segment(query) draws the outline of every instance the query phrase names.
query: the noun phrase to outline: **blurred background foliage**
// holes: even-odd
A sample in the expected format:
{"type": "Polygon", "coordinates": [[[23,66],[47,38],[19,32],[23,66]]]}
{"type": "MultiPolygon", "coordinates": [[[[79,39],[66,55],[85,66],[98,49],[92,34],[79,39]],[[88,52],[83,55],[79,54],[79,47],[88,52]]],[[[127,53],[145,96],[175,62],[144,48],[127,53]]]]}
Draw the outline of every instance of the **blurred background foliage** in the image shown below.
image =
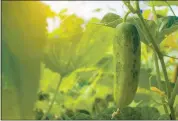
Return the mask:
{"type": "MultiPolygon", "coordinates": [[[[75,14],[70,14],[66,13],[67,9],[63,9],[56,16],[61,22],[59,27],[52,32],[48,34],[47,44],[44,52],[45,54],[43,61],[42,71],[40,83],[39,99],[36,103],[37,120],[42,117],[44,112],[48,110],[50,104],[56,90],[57,84],[62,81],[57,94],[56,100],[50,113],[46,118],[49,119],[109,119],[113,111],[115,111],[112,95],[113,87],[113,71],[112,67],[113,65],[112,61],[113,57],[112,48],[112,42],[114,35],[114,29],[109,27],[98,25],[93,23],[99,23],[101,20],[95,17],[91,18],[87,21],[75,14]]],[[[137,111],[141,108],[148,111],[145,106],[150,107],[150,114],[154,110],[159,112],[154,113],[155,117],[151,114],[146,116],[147,112],[139,112],[141,119],[148,119],[169,118],[165,114],[162,104],[157,102],[161,102],[161,95],[153,90],[149,90],[153,87],[159,88],[156,81],[156,71],[153,56],[153,50],[149,48],[146,44],[142,43],[141,61],[142,67],[141,69],[139,86],[134,101],[129,106],[130,108],[123,110],[131,110],[132,114],[135,110],[131,109],[134,107],[140,107],[137,111]]],[[[178,31],[176,30],[165,36],[160,45],[160,49],[164,54],[178,58],[178,31]]],[[[178,63],[178,60],[174,58],[164,57],[170,81],[172,79],[175,67],[178,63]]],[[[3,89],[10,90],[13,88],[13,83],[9,81],[7,76],[2,74],[3,89]]],[[[144,10],[142,14],[144,19],[151,20],[155,19],[150,8],[149,10],[144,10]]],[[[156,11],[160,16],[166,17],[169,10],[167,6],[166,8],[156,11]]],[[[164,84],[164,77],[161,72],[162,83],[164,84]]],[[[99,12],[102,10],[98,8],[92,11],[99,12]]],[[[178,97],[176,97],[175,108],[178,103],[178,97]]],[[[175,111],[178,117],[178,105],[175,111]]],[[[175,82],[170,82],[174,86],[175,82]]],[[[16,102],[9,99],[10,102],[16,102]]],[[[162,3],[154,3],[159,5],[162,3]]],[[[121,120],[125,118],[117,118],[121,120]]]]}

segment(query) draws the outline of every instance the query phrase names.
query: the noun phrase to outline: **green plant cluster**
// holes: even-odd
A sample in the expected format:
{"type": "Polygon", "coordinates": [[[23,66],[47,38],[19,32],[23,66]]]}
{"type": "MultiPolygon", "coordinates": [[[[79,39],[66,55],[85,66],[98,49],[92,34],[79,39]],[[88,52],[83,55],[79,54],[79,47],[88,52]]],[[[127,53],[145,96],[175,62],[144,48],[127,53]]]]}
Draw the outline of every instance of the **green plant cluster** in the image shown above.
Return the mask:
{"type": "MultiPolygon", "coordinates": [[[[10,17],[10,19],[4,17],[3,22],[8,24],[3,24],[3,37],[2,45],[3,57],[2,64],[3,94],[3,107],[13,105],[13,111],[6,107],[7,110],[3,110],[3,114],[9,118],[14,118],[18,119],[17,114],[18,110],[18,106],[16,106],[16,100],[23,99],[24,95],[24,92],[30,92],[39,86],[38,101],[36,102],[35,109],[36,119],[39,120],[43,119],[50,120],[111,120],[112,114],[117,110],[113,98],[113,82],[114,78],[113,65],[113,40],[115,33],[115,27],[119,24],[123,22],[123,18],[115,13],[109,12],[100,20],[99,18],[93,17],[88,20],[86,20],[74,14],[68,14],[67,9],[63,9],[57,16],[61,21],[60,26],[51,33],[48,33],[48,39],[45,38],[45,18],[35,17],[31,17],[27,15],[23,19],[10,17]],[[14,76],[21,73],[23,80],[27,79],[30,80],[28,84],[23,85],[18,82],[16,84],[14,76]],[[19,73],[19,67],[16,63],[18,59],[14,57],[14,51],[23,60],[28,60],[26,64],[21,64],[22,69],[19,73]],[[38,53],[43,53],[42,64],[40,69],[40,61],[34,64],[34,60],[29,58],[37,57],[38,53]],[[26,38],[22,39],[14,38],[14,34],[20,33],[19,36],[22,36],[24,32],[24,28],[28,30],[26,38]],[[15,92],[12,87],[19,86],[23,96],[15,96],[15,92]],[[43,38],[38,41],[34,39],[30,36],[38,37],[37,35],[43,38]],[[35,75],[42,79],[39,82],[34,79],[35,75]],[[37,23],[33,23],[32,19],[38,19],[37,23]],[[17,23],[10,24],[13,18],[17,23]],[[29,24],[34,25],[36,29],[30,28],[33,26],[28,26],[29,24]],[[30,46],[25,45],[26,42],[31,43],[30,46]],[[37,28],[40,29],[38,35],[36,32],[37,28]],[[13,28],[14,33],[12,33],[9,28],[13,28]],[[5,40],[8,36],[10,38],[8,42],[5,40]],[[44,51],[40,47],[45,46],[44,51]],[[25,19],[29,17],[29,21],[25,19]],[[31,91],[26,91],[27,88],[31,91]],[[30,84],[32,87],[28,88],[30,84]]],[[[166,120],[170,119],[169,110],[167,111],[163,108],[168,107],[167,101],[166,84],[163,72],[160,68],[161,75],[160,84],[157,81],[157,71],[153,62],[153,58],[154,52],[151,45],[150,40],[147,35],[143,25],[139,18],[135,16],[128,16],[126,21],[132,23],[137,27],[141,40],[141,66],[138,89],[133,102],[128,106],[120,110],[119,114],[112,120],[166,120]]],[[[160,48],[163,54],[172,56],[177,54],[178,32],[178,19],[174,16],[168,16],[167,9],[159,10],[155,10],[159,15],[157,22],[154,20],[150,20],[149,17],[153,12],[149,9],[142,12],[145,22],[151,33],[154,38],[157,38],[155,42],[160,48]]],[[[169,77],[171,80],[173,73],[172,68],[177,64],[177,60],[174,58],[166,57],[164,58],[169,77]]],[[[34,95],[25,95],[27,101],[23,104],[25,109],[27,105],[32,108],[28,103],[34,95]]],[[[15,15],[20,16],[18,12],[14,11],[6,11],[2,16],[7,16],[6,12],[11,15],[15,15]]],[[[175,106],[178,102],[178,96],[176,96],[174,104],[176,117],[178,114],[178,107],[175,106]]],[[[176,86],[176,82],[169,82],[172,91],[176,86]]],[[[34,8],[29,14],[33,16],[36,11],[34,8]]],[[[161,6],[162,2],[154,2],[155,5],[160,4],[161,6]]],[[[102,9],[96,9],[97,13],[102,9]]],[[[173,1],[171,4],[175,4],[173,1]]],[[[26,9],[22,6],[24,10],[26,9]]]]}
{"type": "MultiPolygon", "coordinates": [[[[113,111],[116,111],[116,108],[114,107],[107,108],[103,110],[103,111],[98,114],[91,114],[87,111],[83,110],[79,110],[75,112],[74,112],[71,110],[66,110],[66,112],[60,116],[55,118],[54,115],[50,114],[45,118],[49,120],[53,120],[57,119],[56,120],[170,120],[170,116],[165,114],[161,115],[160,114],[158,110],[156,108],[152,107],[144,106],[146,107],[126,107],[119,111],[121,112],[118,114],[112,119],[112,115],[113,111]]],[[[36,111],[36,119],[39,121],[43,114],[42,111],[38,111],[37,113],[36,111]]]]}

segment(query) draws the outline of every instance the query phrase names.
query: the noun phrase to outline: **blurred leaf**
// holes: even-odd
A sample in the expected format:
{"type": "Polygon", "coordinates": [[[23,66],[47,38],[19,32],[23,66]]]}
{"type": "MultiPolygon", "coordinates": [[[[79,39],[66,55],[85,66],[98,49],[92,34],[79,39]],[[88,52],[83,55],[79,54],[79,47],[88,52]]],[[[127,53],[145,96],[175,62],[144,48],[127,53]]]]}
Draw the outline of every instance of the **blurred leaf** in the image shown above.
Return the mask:
{"type": "Polygon", "coordinates": [[[49,107],[49,102],[45,101],[37,101],[35,105],[35,108],[45,110],[43,111],[47,111],[49,107]]]}
{"type": "Polygon", "coordinates": [[[81,38],[83,34],[83,30],[82,25],[84,22],[84,20],[75,15],[71,14],[73,15],[68,16],[68,18],[66,18],[60,26],[60,28],[56,29],[51,35],[50,33],[50,38],[48,42],[48,46],[47,46],[45,55],[44,62],[45,63],[47,68],[49,68],[55,72],[57,72],[61,74],[63,76],[70,73],[77,68],[76,61],[77,57],[76,55],[78,43],[79,43],[81,38]],[[74,23],[76,24],[73,24],[74,23]],[[57,36],[59,37],[56,37],[57,36]],[[69,49],[66,49],[67,48],[69,49]]]}
{"type": "MultiPolygon", "coordinates": [[[[144,10],[142,14],[144,18],[144,19],[151,20],[155,20],[155,17],[153,12],[151,11],[153,10],[148,9],[146,10],[144,10]]],[[[169,9],[167,8],[163,8],[165,9],[157,10],[156,9],[156,14],[160,16],[164,16],[163,17],[167,16],[168,12],[169,9]]]]}
{"type": "Polygon", "coordinates": [[[99,22],[105,24],[106,24],[106,26],[114,28],[116,28],[117,25],[122,22],[122,20],[120,16],[114,13],[108,12],[110,13],[105,14],[101,21],[99,22]]]}
{"type": "Polygon", "coordinates": [[[165,8],[160,10],[156,10],[156,14],[161,16],[166,17],[167,16],[169,11],[168,7],[165,8]]]}
{"type": "Polygon", "coordinates": [[[75,99],[73,97],[69,96],[65,96],[64,101],[64,106],[66,109],[70,109],[74,110],[74,106],[75,102],[74,103],[75,99]]]}
{"type": "Polygon", "coordinates": [[[166,48],[177,49],[178,47],[178,43],[176,41],[178,38],[176,37],[176,33],[172,33],[174,34],[171,34],[164,39],[161,43],[160,45],[163,50],[166,48]]]}
{"type": "Polygon", "coordinates": [[[137,90],[137,92],[134,98],[134,102],[137,103],[137,106],[143,106],[147,105],[148,106],[151,102],[151,95],[149,90],[147,89],[142,88],[138,87],[137,90]]]}
{"type": "Polygon", "coordinates": [[[68,77],[63,78],[62,82],[60,86],[59,90],[64,92],[65,93],[69,91],[77,82],[77,80],[78,82],[77,77],[75,73],[70,74],[68,77]]]}
{"type": "MultiPolygon", "coordinates": [[[[87,65],[85,66],[91,65],[91,66],[96,64],[101,58],[105,56],[105,54],[109,48],[109,45],[112,45],[112,40],[114,36],[114,29],[102,26],[97,26],[92,24],[88,24],[87,26],[86,24],[86,29],[84,34],[82,38],[81,39],[81,43],[79,45],[78,54],[79,52],[79,56],[81,63],[79,64],[83,65],[87,65]],[[91,58],[95,58],[96,59],[91,59],[91,58]],[[99,36],[102,35],[104,36],[99,36]]],[[[95,21],[90,21],[91,23],[95,21]]]]}
{"type": "Polygon", "coordinates": [[[101,8],[97,8],[92,11],[94,12],[101,12],[103,10],[101,8]]]}
{"type": "Polygon", "coordinates": [[[50,70],[46,68],[43,68],[42,72],[43,70],[41,77],[42,77],[40,81],[40,87],[41,91],[46,91],[50,88],[54,88],[55,90],[56,86],[56,85],[59,81],[60,75],[57,73],[53,72],[50,70]]]}
{"type": "Polygon", "coordinates": [[[167,17],[162,17],[158,19],[158,31],[160,32],[164,30],[164,29],[168,29],[178,24],[178,17],[174,16],[165,16],[167,17]]]}
{"type": "Polygon", "coordinates": [[[153,16],[152,11],[148,9],[149,10],[144,10],[142,14],[144,19],[152,20],[151,16],[152,17],[153,16]]]}
{"type": "Polygon", "coordinates": [[[59,13],[59,15],[62,14],[66,13],[68,10],[69,9],[66,8],[62,9],[59,13]]]}
{"type": "MultiPolygon", "coordinates": [[[[114,34],[114,30],[111,28],[97,26],[89,23],[100,21],[98,19],[94,18],[91,19],[85,27],[85,32],[80,34],[76,36],[70,36],[70,34],[68,33],[74,34],[73,29],[75,32],[80,29],[75,28],[75,26],[80,26],[81,28],[82,21],[81,23],[80,21],[78,25],[73,25],[73,23],[69,24],[72,20],[68,18],[64,21],[68,22],[66,24],[62,24],[58,30],[58,33],[61,34],[58,39],[56,39],[53,41],[49,41],[50,45],[48,48],[45,58],[45,62],[46,66],[56,72],[60,73],[61,75],[65,75],[70,73],[74,70],[81,67],[88,66],[92,66],[94,65],[104,56],[112,42],[112,41],[114,34]],[[64,30],[67,25],[70,29],[69,33],[63,32],[64,30]],[[66,49],[66,48],[71,48],[67,50],[66,49]],[[105,36],[100,36],[101,34],[105,36]],[[95,58],[96,59],[91,59],[91,58],[95,58]],[[77,62],[80,61],[80,63],[77,62]]],[[[57,33],[53,33],[53,36],[57,34],[57,33]]],[[[71,17],[77,17],[73,15],[72,15],[71,17]]]]}
{"type": "Polygon", "coordinates": [[[92,113],[92,109],[93,107],[92,106],[94,102],[93,91],[94,90],[90,87],[84,88],[87,89],[82,91],[86,91],[78,97],[74,102],[73,108],[76,110],[78,109],[82,110],[86,110],[91,113],[92,113]]]}
{"type": "Polygon", "coordinates": [[[95,97],[103,99],[105,99],[108,94],[112,94],[113,91],[112,88],[110,88],[106,86],[101,85],[100,87],[100,84],[98,84],[95,90],[96,92],[95,97]],[[103,93],[104,92],[106,93],[103,93]]]}
{"type": "Polygon", "coordinates": [[[100,59],[100,60],[96,65],[97,67],[102,68],[104,72],[106,72],[110,73],[111,72],[112,74],[113,70],[113,53],[111,52],[107,53],[106,53],[104,57],[100,59]]]}
{"type": "Polygon", "coordinates": [[[141,114],[141,120],[146,120],[144,119],[151,120],[157,120],[158,119],[160,115],[159,111],[155,108],[153,107],[149,107],[147,106],[143,108],[139,108],[142,110],[140,110],[141,114]]]}
{"type": "Polygon", "coordinates": [[[128,105],[131,107],[135,107],[139,106],[139,105],[142,101],[142,100],[139,102],[135,102],[134,100],[128,105]]]}
{"type": "Polygon", "coordinates": [[[158,19],[158,29],[159,33],[158,37],[159,43],[165,38],[165,36],[170,34],[178,30],[178,17],[172,16],[166,16],[168,17],[163,17],[158,19]]]}
{"type": "Polygon", "coordinates": [[[60,115],[62,112],[62,108],[61,110],[60,102],[59,104],[55,103],[54,102],[53,107],[50,112],[52,114],[56,115],[60,115]]]}
{"type": "MultiPolygon", "coordinates": [[[[152,6],[152,2],[154,6],[167,6],[166,2],[162,1],[151,1],[147,2],[149,1],[144,1],[147,5],[152,6]]],[[[174,5],[178,6],[178,2],[176,1],[166,1],[170,4],[168,5],[174,5]]]]}

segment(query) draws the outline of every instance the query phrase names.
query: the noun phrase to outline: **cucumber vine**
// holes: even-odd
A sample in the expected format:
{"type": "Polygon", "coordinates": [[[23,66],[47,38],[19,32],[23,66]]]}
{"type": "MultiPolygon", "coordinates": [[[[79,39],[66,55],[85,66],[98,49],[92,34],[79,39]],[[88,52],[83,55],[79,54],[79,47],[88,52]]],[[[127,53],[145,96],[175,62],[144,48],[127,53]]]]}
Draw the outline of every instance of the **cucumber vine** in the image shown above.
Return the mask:
{"type": "Polygon", "coordinates": [[[171,114],[171,118],[174,120],[176,119],[175,116],[175,112],[172,104],[170,104],[170,101],[174,100],[173,99],[171,95],[170,84],[169,85],[169,80],[165,64],[164,59],[164,57],[160,50],[158,46],[155,42],[155,39],[150,32],[147,25],[144,20],[142,14],[141,15],[140,10],[139,1],[136,1],[135,3],[136,9],[134,9],[130,3],[131,2],[124,2],[123,0],[124,3],[127,7],[133,14],[137,14],[137,15],[141,21],[142,24],[145,31],[147,32],[149,40],[150,40],[153,47],[153,49],[156,53],[161,63],[162,68],[164,76],[166,83],[166,88],[168,99],[168,103],[170,110],[171,114]]]}

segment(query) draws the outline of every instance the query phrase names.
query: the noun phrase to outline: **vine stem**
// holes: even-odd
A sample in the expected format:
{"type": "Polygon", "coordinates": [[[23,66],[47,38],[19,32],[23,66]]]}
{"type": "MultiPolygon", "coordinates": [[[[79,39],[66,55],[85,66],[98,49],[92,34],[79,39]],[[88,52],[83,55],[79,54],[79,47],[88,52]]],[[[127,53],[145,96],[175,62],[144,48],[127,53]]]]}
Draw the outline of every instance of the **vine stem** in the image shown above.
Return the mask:
{"type": "Polygon", "coordinates": [[[61,84],[63,77],[62,75],[59,80],[58,84],[56,88],[54,96],[48,109],[46,113],[43,115],[42,120],[46,120],[45,119],[51,110],[55,100],[56,100],[57,93],[61,84]]]}
{"type": "MultiPolygon", "coordinates": [[[[156,69],[157,75],[157,81],[159,89],[161,89],[161,79],[159,66],[158,62],[158,58],[156,53],[154,50],[154,56],[156,69]]],[[[163,104],[163,107],[165,111],[165,113],[169,115],[169,114],[167,106],[169,104],[165,103],[167,104],[163,103],[165,102],[165,98],[162,96],[161,95],[161,100],[163,104]]],[[[154,14],[155,18],[155,22],[157,23],[157,16],[156,11],[152,0],[152,10],[154,14]]]]}
{"type": "Polygon", "coordinates": [[[152,0],[152,10],[154,14],[156,23],[157,23],[157,16],[156,11],[152,0]]]}
{"type": "Polygon", "coordinates": [[[126,22],[128,15],[132,12],[129,10],[125,15],[123,21],[124,22],[126,22]]]}
{"type": "Polygon", "coordinates": [[[176,15],[169,3],[166,1],[164,2],[167,4],[174,16],[176,16],[176,15]]]}
{"type": "MultiPolygon", "coordinates": [[[[177,120],[176,119],[174,108],[173,106],[174,106],[175,99],[177,94],[178,86],[178,72],[175,73],[177,74],[173,76],[177,76],[174,78],[177,78],[175,84],[175,88],[174,86],[173,90],[171,94],[171,97],[169,101],[169,105],[171,109],[171,118],[172,116],[173,120],[177,120]]],[[[177,69],[177,68],[176,67],[176,69],[177,69]]]]}
{"type": "Polygon", "coordinates": [[[123,0],[124,3],[129,9],[132,13],[136,13],[135,9],[131,6],[130,1],[127,1],[123,0]]]}
{"type": "Polygon", "coordinates": [[[177,57],[174,57],[164,54],[165,57],[168,57],[174,59],[178,59],[177,57]]]}
{"type": "MultiPolygon", "coordinates": [[[[154,56],[156,69],[157,75],[157,81],[159,89],[161,89],[161,82],[160,73],[158,61],[157,55],[155,51],[154,52],[154,56]]],[[[167,106],[164,102],[165,102],[165,99],[162,95],[161,98],[163,106],[164,109],[166,114],[169,114],[167,106]]]]}
{"type": "MultiPolygon", "coordinates": [[[[143,24],[144,28],[148,34],[149,39],[151,42],[153,46],[154,51],[156,51],[159,59],[161,63],[163,72],[164,73],[164,77],[166,82],[167,92],[168,98],[170,98],[170,90],[169,79],[167,73],[166,66],[165,65],[163,56],[156,43],[155,42],[155,41],[148,28],[144,20],[142,15],[141,15],[139,11],[137,14],[140,19],[142,24],[143,24]]],[[[139,6],[139,4],[137,9],[140,10],[139,6]]]]}

